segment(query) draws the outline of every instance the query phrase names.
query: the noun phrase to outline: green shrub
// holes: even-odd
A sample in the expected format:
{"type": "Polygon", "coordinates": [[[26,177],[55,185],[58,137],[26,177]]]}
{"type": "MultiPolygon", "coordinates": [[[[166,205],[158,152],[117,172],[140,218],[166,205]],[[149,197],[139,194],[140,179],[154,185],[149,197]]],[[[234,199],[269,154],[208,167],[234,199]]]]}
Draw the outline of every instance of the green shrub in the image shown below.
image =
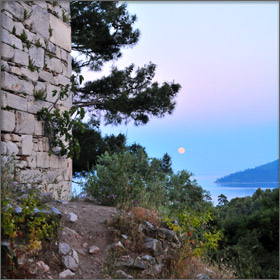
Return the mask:
{"type": "Polygon", "coordinates": [[[17,256],[24,254],[35,254],[42,246],[43,242],[54,237],[58,229],[58,219],[56,218],[45,209],[45,212],[40,195],[40,190],[28,184],[21,184],[14,180],[14,173],[15,167],[13,158],[9,158],[5,157],[2,161],[1,178],[1,238],[10,242],[10,249],[6,253],[6,258],[11,266],[14,267],[16,263],[17,256]]]}

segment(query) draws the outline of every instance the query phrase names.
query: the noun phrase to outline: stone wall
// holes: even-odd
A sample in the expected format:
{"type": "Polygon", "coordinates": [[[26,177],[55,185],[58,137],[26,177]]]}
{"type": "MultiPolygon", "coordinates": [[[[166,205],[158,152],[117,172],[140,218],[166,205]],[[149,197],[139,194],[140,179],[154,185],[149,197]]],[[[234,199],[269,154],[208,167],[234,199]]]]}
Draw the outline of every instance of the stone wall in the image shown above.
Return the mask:
{"type": "MultiPolygon", "coordinates": [[[[36,112],[44,107],[48,107],[54,103],[57,98],[52,96],[54,90],[59,90],[61,85],[70,84],[69,80],[71,73],[71,44],[70,11],[69,2],[65,1],[50,2],[38,1],[11,1],[2,3],[1,54],[1,146],[2,161],[8,156],[14,155],[16,166],[16,178],[23,183],[31,183],[37,187],[41,187],[45,191],[53,191],[56,197],[67,199],[71,198],[72,160],[49,153],[49,141],[46,134],[45,136],[43,123],[36,119],[36,112]],[[38,98],[41,92],[46,98],[38,98]]],[[[72,105],[72,95],[66,100],[57,104],[63,110],[68,110],[72,105]]]]}

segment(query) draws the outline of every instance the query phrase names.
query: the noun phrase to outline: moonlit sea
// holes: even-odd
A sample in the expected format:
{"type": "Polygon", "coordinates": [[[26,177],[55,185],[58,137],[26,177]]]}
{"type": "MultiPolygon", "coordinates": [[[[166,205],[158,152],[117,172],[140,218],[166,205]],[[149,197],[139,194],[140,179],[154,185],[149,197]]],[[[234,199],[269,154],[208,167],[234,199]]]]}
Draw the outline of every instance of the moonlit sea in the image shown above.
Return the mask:
{"type": "MultiPolygon", "coordinates": [[[[218,203],[218,196],[223,193],[228,199],[229,201],[234,198],[239,197],[252,196],[259,187],[262,190],[271,189],[275,188],[279,188],[279,182],[273,182],[251,183],[233,183],[225,185],[221,184],[216,184],[214,183],[218,176],[198,176],[194,177],[197,181],[200,186],[205,190],[209,191],[214,205],[215,207],[218,203]]],[[[82,178],[73,178],[72,188],[73,194],[80,194],[82,190],[81,185],[74,182],[81,182],[85,180],[82,178]]]]}
{"type": "Polygon", "coordinates": [[[224,194],[228,199],[229,201],[234,198],[239,197],[252,196],[259,187],[262,190],[277,188],[279,188],[279,182],[272,182],[250,183],[240,183],[220,184],[216,184],[214,183],[217,178],[216,176],[197,176],[195,178],[200,186],[205,190],[209,191],[213,202],[215,206],[218,204],[218,197],[220,194],[224,194]]]}

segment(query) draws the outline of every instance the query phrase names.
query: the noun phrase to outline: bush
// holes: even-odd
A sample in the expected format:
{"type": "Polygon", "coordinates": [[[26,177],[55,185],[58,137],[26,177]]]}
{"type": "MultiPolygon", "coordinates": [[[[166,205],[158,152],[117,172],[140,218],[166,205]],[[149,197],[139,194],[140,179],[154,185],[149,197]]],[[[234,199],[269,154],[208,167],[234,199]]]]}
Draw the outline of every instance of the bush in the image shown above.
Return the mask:
{"type": "Polygon", "coordinates": [[[16,265],[16,258],[23,254],[35,255],[37,251],[42,248],[42,244],[47,238],[50,239],[54,236],[58,228],[58,222],[47,212],[39,211],[43,209],[42,202],[40,198],[40,191],[29,184],[20,184],[13,180],[14,162],[12,158],[8,158],[4,163],[1,170],[1,233],[2,239],[9,241],[9,250],[5,253],[6,262],[13,267],[16,265]]]}
{"type": "Polygon", "coordinates": [[[150,207],[163,205],[166,200],[164,187],[165,175],[160,169],[160,163],[156,164],[156,158],[150,161],[144,152],[140,150],[136,152],[128,152],[110,155],[106,152],[98,158],[98,163],[95,170],[90,173],[84,186],[84,190],[86,194],[91,196],[98,200],[102,205],[113,206],[119,205],[120,207],[141,205],[150,207]]]}

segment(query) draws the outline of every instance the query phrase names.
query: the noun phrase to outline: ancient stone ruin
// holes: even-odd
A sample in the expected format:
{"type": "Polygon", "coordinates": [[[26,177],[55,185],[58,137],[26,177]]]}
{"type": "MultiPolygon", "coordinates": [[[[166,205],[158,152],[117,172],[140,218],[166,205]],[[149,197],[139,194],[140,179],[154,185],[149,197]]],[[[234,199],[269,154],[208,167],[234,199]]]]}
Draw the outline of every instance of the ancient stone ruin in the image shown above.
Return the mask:
{"type": "MultiPolygon", "coordinates": [[[[49,139],[45,132],[43,123],[37,120],[36,114],[41,108],[52,106],[58,97],[52,95],[54,90],[60,91],[60,86],[68,84],[71,73],[71,42],[70,11],[69,2],[65,1],[52,2],[46,1],[11,1],[2,3],[1,11],[2,15],[1,40],[1,149],[2,161],[6,160],[8,156],[14,156],[16,165],[15,176],[22,183],[30,183],[41,188],[45,191],[51,191],[56,198],[69,199],[71,196],[72,160],[54,154],[50,154],[49,139]]],[[[72,105],[72,95],[68,99],[57,103],[61,110],[68,110],[72,105]]]]}

